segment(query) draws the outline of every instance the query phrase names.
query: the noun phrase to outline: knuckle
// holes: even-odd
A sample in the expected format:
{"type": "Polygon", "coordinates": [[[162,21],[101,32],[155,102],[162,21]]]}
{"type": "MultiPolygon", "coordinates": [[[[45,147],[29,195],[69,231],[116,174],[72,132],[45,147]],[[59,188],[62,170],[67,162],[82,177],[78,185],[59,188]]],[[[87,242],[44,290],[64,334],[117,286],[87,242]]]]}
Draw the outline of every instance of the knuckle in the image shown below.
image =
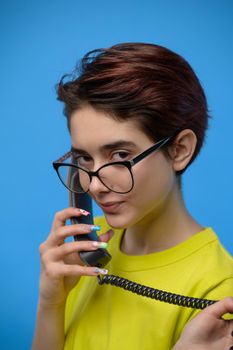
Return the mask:
{"type": "Polygon", "coordinates": [[[57,277],[56,276],[56,274],[54,268],[52,264],[49,264],[45,265],[44,269],[47,276],[51,278],[57,277]]]}
{"type": "Polygon", "coordinates": [[[41,254],[41,257],[40,255],[42,265],[45,267],[47,266],[48,258],[47,257],[48,253],[47,255],[45,251],[41,254]]]}
{"type": "Polygon", "coordinates": [[[94,242],[90,240],[86,240],[88,241],[83,241],[79,242],[79,246],[83,249],[87,250],[91,249],[91,250],[99,247],[96,246],[96,248],[93,244],[94,242]]]}
{"type": "Polygon", "coordinates": [[[63,254],[65,255],[71,252],[72,248],[72,245],[71,247],[67,244],[66,243],[64,244],[63,245],[61,248],[63,254]]]}
{"type": "Polygon", "coordinates": [[[40,256],[42,256],[46,250],[46,242],[47,241],[43,242],[39,245],[39,252],[40,256]]]}
{"type": "Polygon", "coordinates": [[[228,303],[232,303],[233,301],[233,297],[228,296],[224,298],[225,302],[228,303]]]}
{"type": "Polygon", "coordinates": [[[39,245],[39,249],[37,250],[39,250],[39,254],[42,255],[44,250],[44,243],[42,243],[39,245]]]}
{"type": "Polygon", "coordinates": [[[55,221],[56,220],[60,220],[59,219],[61,215],[62,211],[57,211],[54,216],[55,221]]]}
{"type": "Polygon", "coordinates": [[[73,213],[74,209],[73,207],[68,207],[66,208],[65,208],[56,212],[55,215],[55,217],[61,218],[60,217],[65,215],[69,215],[73,213]]]}
{"type": "Polygon", "coordinates": [[[88,232],[90,231],[90,225],[84,224],[78,224],[78,227],[80,231],[81,233],[81,231],[88,232]]]}
{"type": "Polygon", "coordinates": [[[68,226],[63,225],[65,226],[58,227],[52,230],[51,232],[51,236],[54,238],[59,237],[64,237],[62,236],[66,233],[67,227],[68,226]]]}
{"type": "Polygon", "coordinates": [[[84,266],[79,266],[79,269],[78,270],[80,275],[85,276],[83,275],[88,275],[88,271],[90,271],[84,266]]]}
{"type": "Polygon", "coordinates": [[[73,270],[70,270],[70,274],[78,276],[82,276],[83,274],[82,275],[82,270],[80,265],[76,265],[76,266],[71,269],[73,270]]]}
{"type": "Polygon", "coordinates": [[[62,227],[61,227],[57,228],[57,229],[52,231],[51,234],[55,237],[61,237],[62,233],[64,228],[62,227]]]}
{"type": "Polygon", "coordinates": [[[74,209],[76,208],[70,207],[63,209],[56,212],[55,212],[54,216],[54,220],[55,222],[58,221],[64,221],[64,222],[70,217],[73,215],[74,215],[74,209]]]}
{"type": "Polygon", "coordinates": [[[54,235],[60,239],[64,240],[69,233],[69,226],[61,226],[63,227],[59,227],[54,233],[54,235]]]}

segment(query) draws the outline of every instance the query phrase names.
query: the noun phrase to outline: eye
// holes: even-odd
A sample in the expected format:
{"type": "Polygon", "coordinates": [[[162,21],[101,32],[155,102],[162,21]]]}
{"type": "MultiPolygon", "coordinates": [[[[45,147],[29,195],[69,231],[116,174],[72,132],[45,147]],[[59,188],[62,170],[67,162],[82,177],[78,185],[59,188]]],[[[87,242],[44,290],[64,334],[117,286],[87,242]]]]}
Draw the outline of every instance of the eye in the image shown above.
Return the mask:
{"type": "Polygon", "coordinates": [[[130,159],[130,153],[127,151],[125,151],[121,150],[123,151],[118,151],[113,153],[112,158],[113,161],[122,161],[130,159]]]}
{"type": "Polygon", "coordinates": [[[93,160],[90,156],[86,155],[79,155],[81,156],[77,156],[76,161],[77,159],[77,165],[80,165],[78,166],[88,168],[90,169],[93,164],[93,160]]]}

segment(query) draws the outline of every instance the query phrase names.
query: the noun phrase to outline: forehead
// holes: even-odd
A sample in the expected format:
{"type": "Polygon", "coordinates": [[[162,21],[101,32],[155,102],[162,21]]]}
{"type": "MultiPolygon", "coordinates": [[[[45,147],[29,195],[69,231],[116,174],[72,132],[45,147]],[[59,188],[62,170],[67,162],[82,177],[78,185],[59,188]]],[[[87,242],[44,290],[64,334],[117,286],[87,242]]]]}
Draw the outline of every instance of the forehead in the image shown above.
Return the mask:
{"type": "Polygon", "coordinates": [[[151,142],[147,136],[140,128],[137,122],[133,120],[129,120],[125,121],[115,119],[111,116],[103,112],[95,110],[90,106],[86,106],[81,109],[74,112],[71,117],[70,124],[70,129],[73,146],[77,146],[78,145],[84,147],[92,145],[97,146],[116,141],[121,140],[133,141],[136,143],[144,145],[151,142]]]}

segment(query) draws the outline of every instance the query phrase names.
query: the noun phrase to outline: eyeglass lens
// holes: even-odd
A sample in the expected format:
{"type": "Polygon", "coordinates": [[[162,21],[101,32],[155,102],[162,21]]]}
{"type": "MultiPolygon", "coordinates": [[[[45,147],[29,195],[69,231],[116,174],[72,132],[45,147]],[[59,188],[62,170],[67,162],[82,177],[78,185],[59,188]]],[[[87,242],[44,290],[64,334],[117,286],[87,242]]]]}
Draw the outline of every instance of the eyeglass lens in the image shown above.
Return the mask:
{"type": "MultiPolygon", "coordinates": [[[[133,181],[132,176],[129,170],[126,166],[119,164],[115,164],[113,165],[108,165],[100,169],[98,173],[99,178],[104,185],[109,189],[115,192],[120,193],[125,193],[131,190],[133,185],[133,181]]],[[[88,172],[79,168],[69,165],[59,166],[59,176],[65,186],[69,188],[73,192],[80,193],[87,192],[89,188],[90,184],[90,178],[88,172]]]]}

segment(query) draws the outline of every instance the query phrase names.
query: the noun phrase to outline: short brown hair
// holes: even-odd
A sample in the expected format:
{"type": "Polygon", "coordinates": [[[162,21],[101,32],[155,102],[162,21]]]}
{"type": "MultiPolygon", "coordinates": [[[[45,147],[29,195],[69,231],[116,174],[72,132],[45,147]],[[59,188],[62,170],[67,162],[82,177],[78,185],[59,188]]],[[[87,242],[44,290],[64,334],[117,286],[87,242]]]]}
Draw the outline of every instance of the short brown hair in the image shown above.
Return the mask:
{"type": "Polygon", "coordinates": [[[164,47],[155,44],[139,43],[122,43],[106,49],[98,49],[87,53],[82,60],[80,66],[75,71],[73,75],[67,75],[62,78],[57,87],[58,99],[64,102],[64,113],[68,120],[68,127],[71,114],[87,103],[95,109],[106,112],[119,120],[133,119],[138,121],[141,128],[151,140],[156,141],[161,138],[173,135],[178,131],[185,129],[191,129],[197,135],[197,145],[191,163],[196,157],[202,146],[208,124],[208,108],[204,91],[195,73],[186,60],[179,55],[164,47]]]}

